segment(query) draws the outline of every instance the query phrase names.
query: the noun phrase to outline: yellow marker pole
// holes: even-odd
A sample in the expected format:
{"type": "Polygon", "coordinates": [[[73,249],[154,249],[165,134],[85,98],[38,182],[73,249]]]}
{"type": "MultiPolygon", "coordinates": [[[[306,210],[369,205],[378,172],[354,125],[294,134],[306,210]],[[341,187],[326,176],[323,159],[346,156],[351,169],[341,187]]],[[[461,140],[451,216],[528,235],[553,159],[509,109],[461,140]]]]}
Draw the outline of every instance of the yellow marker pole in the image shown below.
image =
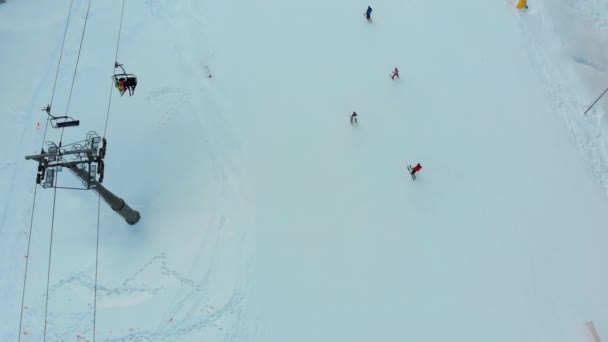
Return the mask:
{"type": "Polygon", "coordinates": [[[519,9],[522,9],[527,8],[527,0],[519,0],[517,6],[515,6],[519,9]]]}

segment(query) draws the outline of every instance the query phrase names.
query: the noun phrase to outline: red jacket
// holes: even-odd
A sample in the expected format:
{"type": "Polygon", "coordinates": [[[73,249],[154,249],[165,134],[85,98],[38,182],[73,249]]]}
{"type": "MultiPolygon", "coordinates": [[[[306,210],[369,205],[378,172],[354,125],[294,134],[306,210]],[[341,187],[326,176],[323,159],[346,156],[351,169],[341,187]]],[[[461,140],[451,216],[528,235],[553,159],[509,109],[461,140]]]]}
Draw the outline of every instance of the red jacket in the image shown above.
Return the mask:
{"type": "Polygon", "coordinates": [[[417,165],[414,167],[413,166],[413,171],[418,172],[422,169],[422,166],[419,164],[417,165]]]}

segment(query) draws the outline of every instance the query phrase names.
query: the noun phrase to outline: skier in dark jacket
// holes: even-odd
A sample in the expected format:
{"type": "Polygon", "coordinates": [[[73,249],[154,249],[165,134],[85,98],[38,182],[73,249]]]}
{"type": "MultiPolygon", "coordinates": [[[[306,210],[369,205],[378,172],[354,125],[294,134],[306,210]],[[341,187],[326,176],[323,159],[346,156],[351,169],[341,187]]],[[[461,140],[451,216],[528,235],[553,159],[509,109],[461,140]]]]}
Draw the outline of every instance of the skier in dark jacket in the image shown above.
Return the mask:
{"type": "Polygon", "coordinates": [[[354,112],[353,113],[350,117],[350,121],[351,125],[358,124],[357,118],[357,114],[358,113],[354,112]]]}
{"type": "Polygon", "coordinates": [[[366,14],[366,17],[368,21],[371,21],[371,16],[372,10],[371,6],[368,6],[368,8],[365,14],[366,14]]]}
{"type": "Polygon", "coordinates": [[[395,77],[399,79],[400,78],[399,75],[399,71],[397,67],[395,67],[395,68],[391,75],[391,79],[395,80],[395,77]]]}
{"type": "Polygon", "coordinates": [[[127,77],[125,84],[126,87],[129,92],[130,97],[131,96],[134,95],[134,91],[137,85],[137,79],[138,78],[130,76],[132,77],[127,77]]]}

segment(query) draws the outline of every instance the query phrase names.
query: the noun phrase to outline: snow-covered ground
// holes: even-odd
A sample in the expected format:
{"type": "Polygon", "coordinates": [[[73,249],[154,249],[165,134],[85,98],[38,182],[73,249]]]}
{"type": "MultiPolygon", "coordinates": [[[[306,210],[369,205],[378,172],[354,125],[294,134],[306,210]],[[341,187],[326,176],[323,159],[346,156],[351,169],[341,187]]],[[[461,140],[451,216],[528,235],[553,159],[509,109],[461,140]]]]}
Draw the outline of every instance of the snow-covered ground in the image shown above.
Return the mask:
{"type": "Polygon", "coordinates": [[[552,100],[555,110],[565,119],[568,129],[572,132],[577,144],[585,156],[585,159],[595,178],[608,193],[608,124],[604,115],[608,110],[608,96],[602,97],[592,109],[588,110],[595,101],[608,87],[607,77],[608,73],[608,1],[602,0],[540,0],[530,4],[530,11],[523,17],[522,28],[538,58],[537,67],[545,84],[546,92],[552,100]]]}
{"type": "MultiPolygon", "coordinates": [[[[585,118],[581,113],[598,92],[608,60],[602,53],[607,6],[605,0],[529,2],[530,10],[519,14],[509,1],[470,0],[466,2],[442,0],[424,4],[394,0],[373,4],[373,24],[361,16],[369,3],[338,0],[331,2],[152,0],[126,2],[117,59],[140,78],[135,96],[109,99],[123,0],[95,1],[69,0],[11,0],[0,6],[0,40],[3,45],[0,150],[0,341],[53,341],[437,341],[591,341],[583,323],[592,319],[600,334],[608,332],[608,278],[605,274],[608,211],[603,102],[585,118]],[[141,213],[142,219],[135,227],[127,224],[91,192],[34,188],[36,164],[22,157],[37,152],[44,140],[70,142],[82,139],[90,129],[108,137],[105,184],[141,213]],[[46,117],[39,109],[52,101],[54,114],[66,113],[81,120],[81,127],[45,131],[46,117]],[[424,167],[415,183],[404,170],[406,165],[419,161],[424,167]],[[359,125],[353,128],[347,119],[352,111],[359,112],[359,125]],[[401,80],[391,81],[388,74],[396,66],[401,70],[401,80]]],[[[70,173],[59,174],[60,185],[77,184],[70,173]]]]}

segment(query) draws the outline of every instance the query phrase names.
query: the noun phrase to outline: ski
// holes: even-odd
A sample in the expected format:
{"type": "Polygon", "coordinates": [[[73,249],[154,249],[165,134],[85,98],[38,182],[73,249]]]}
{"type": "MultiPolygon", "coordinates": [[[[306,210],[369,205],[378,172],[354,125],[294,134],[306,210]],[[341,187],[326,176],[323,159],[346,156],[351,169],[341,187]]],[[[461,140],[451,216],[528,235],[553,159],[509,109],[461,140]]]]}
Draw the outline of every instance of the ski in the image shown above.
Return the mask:
{"type": "Polygon", "coordinates": [[[410,164],[409,166],[408,164],[407,169],[409,172],[413,180],[416,180],[416,176],[413,174],[411,174],[411,170],[412,171],[410,164]]]}

